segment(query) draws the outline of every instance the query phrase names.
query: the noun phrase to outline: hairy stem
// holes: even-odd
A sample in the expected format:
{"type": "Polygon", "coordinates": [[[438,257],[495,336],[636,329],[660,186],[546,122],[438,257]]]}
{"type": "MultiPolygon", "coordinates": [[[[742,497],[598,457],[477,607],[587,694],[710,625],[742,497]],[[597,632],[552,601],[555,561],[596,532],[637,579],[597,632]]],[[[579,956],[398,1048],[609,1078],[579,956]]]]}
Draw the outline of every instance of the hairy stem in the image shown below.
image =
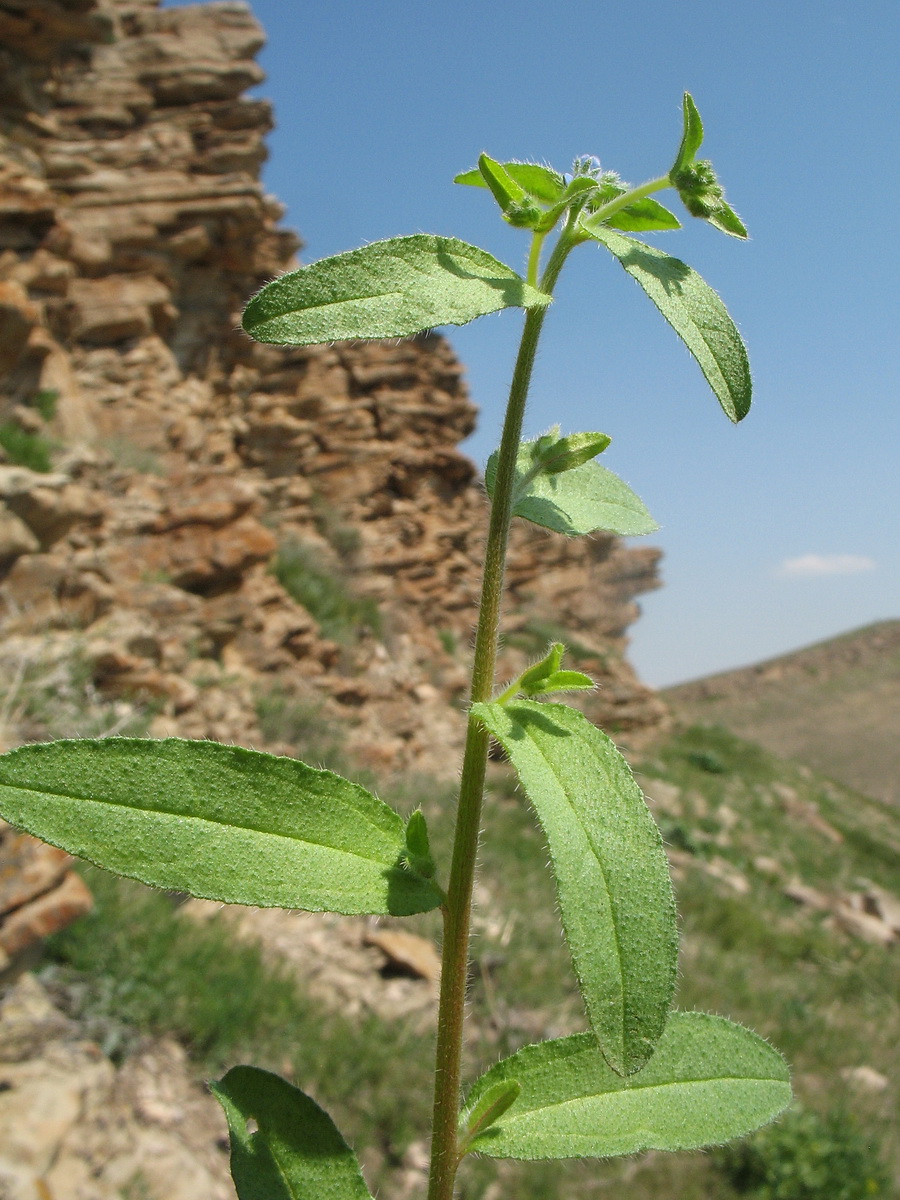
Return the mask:
{"type": "Polygon", "coordinates": [[[669,175],[665,175],[646,182],[625,192],[594,211],[590,215],[592,222],[604,221],[614,214],[637,200],[656,192],[672,186],[669,175]]]}
{"type": "MultiPolygon", "coordinates": [[[[441,985],[437,1038],[432,1154],[428,1200],[451,1200],[459,1158],[457,1133],[472,897],[490,735],[478,719],[469,716],[452,859],[445,906],[441,985]]],[[[507,546],[512,512],[516,462],[529,386],[546,307],[528,309],[511,385],[498,461],[486,548],[482,589],[476,637],[471,694],[472,704],[489,700],[493,692],[507,546]]],[[[551,293],[572,243],[567,230],[560,237],[541,280],[541,290],[551,293]]]]}
{"type": "Polygon", "coordinates": [[[530,250],[526,276],[527,282],[532,286],[539,287],[538,277],[541,251],[546,234],[542,233],[535,233],[532,238],[532,242],[530,250]]]}

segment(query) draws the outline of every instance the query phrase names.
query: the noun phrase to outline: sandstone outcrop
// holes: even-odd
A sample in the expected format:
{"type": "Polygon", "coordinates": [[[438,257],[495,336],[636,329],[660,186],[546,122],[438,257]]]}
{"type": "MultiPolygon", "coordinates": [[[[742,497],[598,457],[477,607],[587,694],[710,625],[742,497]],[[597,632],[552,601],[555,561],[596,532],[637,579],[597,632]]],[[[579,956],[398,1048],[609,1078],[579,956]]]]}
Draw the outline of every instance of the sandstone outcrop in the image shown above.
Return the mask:
{"type": "MultiPolygon", "coordinates": [[[[486,505],[474,467],[456,448],[476,420],[459,364],[446,340],[432,333],[398,343],[349,344],[289,350],[254,345],[237,329],[241,305],[263,281],[289,266],[300,245],[258,180],[272,114],[266,102],[243,95],[262,76],[254,58],[264,36],[246,4],[233,0],[164,11],[155,0],[0,0],[0,425],[22,443],[55,446],[49,473],[10,449],[0,472],[0,691],[39,686],[68,662],[102,733],[143,728],[152,734],[211,737],[318,755],[331,743],[377,771],[455,772],[486,505]],[[349,593],[367,598],[373,618],[336,637],[315,607],[293,599],[269,570],[278,547],[291,546],[349,593]]],[[[666,722],[662,703],[639,683],[622,655],[637,593],[656,586],[656,550],[627,548],[612,536],[566,542],[522,524],[514,533],[510,566],[512,603],[502,670],[511,676],[557,635],[573,643],[573,657],[600,681],[584,704],[591,717],[635,739],[666,722]]],[[[26,698],[0,707],[7,719],[5,741],[63,735],[66,722],[26,698]]]]}
{"type": "Polygon", "coordinates": [[[148,1042],[118,1069],[53,1002],[46,990],[33,976],[24,975],[0,1002],[0,1111],[4,1132],[0,1153],[0,1190],[13,1200],[119,1200],[124,1196],[166,1197],[170,1200],[233,1200],[235,1193],[228,1174],[227,1129],[216,1101],[191,1077],[184,1050],[172,1040],[148,1042]]]}
{"type": "Polygon", "coordinates": [[[0,973],[25,951],[48,934],[55,932],[89,911],[93,903],[89,890],[77,873],[70,869],[73,859],[64,852],[17,832],[4,822],[0,822],[0,973]]]}

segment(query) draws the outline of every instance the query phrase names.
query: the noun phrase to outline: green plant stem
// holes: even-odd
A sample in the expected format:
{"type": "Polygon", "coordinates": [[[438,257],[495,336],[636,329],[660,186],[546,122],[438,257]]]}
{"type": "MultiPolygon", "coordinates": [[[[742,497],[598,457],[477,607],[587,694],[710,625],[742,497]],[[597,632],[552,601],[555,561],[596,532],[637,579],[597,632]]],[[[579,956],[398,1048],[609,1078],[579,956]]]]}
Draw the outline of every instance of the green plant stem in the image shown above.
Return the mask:
{"type": "Polygon", "coordinates": [[[535,233],[533,236],[529,256],[526,279],[531,286],[538,287],[538,277],[541,251],[546,234],[542,233],[535,233]]]}
{"type": "Polygon", "coordinates": [[[590,214],[591,223],[598,223],[605,220],[630,204],[653,193],[672,186],[669,175],[665,175],[646,182],[630,190],[610,201],[590,214]]]}
{"type": "MultiPolygon", "coordinates": [[[[459,1158],[457,1133],[472,897],[490,735],[480,721],[469,716],[452,860],[445,906],[441,985],[437,1036],[433,1133],[429,1200],[451,1200],[459,1158]]],[[[474,654],[471,703],[488,701],[493,692],[507,546],[512,513],[516,462],[529,386],[546,307],[528,310],[512,379],[500,449],[486,546],[482,591],[474,654]]],[[[558,240],[541,281],[541,290],[551,293],[569,251],[575,243],[568,225],[558,240]]]]}

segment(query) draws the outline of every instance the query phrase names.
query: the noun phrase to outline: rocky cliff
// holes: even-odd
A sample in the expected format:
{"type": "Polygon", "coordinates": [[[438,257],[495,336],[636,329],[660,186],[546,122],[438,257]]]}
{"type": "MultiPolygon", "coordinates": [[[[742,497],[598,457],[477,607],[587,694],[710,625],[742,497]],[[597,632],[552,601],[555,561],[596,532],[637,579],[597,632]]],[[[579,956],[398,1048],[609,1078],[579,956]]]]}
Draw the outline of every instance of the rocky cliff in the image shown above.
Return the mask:
{"type": "MultiPolygon", "coordinates": [[[[476,420],[458,361],[443,337],[289,350],[254,345],[237,329],[241,305],[260,284],[292,263],[300,241],[279,224],[283,211],[258,181],[272,115],[268,103],[244,95],[263,76],[254,59],[264,35],[247,4],[230,0],[165,11],[156,0],[0,0],[0,440],[7,463],[0,465],[0,709],[6,740],[129,730],[223,739],[316,755],[330,741],[374,770],[456,771],[486,503],[473,464],[456,449],[476,420]]],[[[509,571],[513,600],[502,670],[510,676],[557,635],[570,640],[577,661],[597,676],[600,688],[584,704],[591,717],[634,738],[666,721],[664,707],[636,678],[622,656],[638,593],[656,586],[657,550],[627,548],[610,536],[570,542],[522,525],[515,530],[509,571]]]]}

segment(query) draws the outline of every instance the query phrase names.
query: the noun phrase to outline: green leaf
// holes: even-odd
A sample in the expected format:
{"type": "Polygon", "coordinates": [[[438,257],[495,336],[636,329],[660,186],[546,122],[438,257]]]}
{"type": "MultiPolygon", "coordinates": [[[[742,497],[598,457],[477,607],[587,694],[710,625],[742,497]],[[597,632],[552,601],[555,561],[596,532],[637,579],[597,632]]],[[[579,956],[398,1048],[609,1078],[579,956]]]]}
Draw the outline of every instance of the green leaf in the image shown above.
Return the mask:
{"type": "Polygon", "coordinates": [[[221,1080],[209,1086],[225,1112],[231,1141],[231,1171],[239,1200],[372,1200],[354,1155],[328,1115],[311,1098],[276,1075],[250,1066],[233,1067],[221,1080]],[[250,1122],[255,1122],[256,1130],[250,1132],[250,1122]]]}
{"type": "Polygon", "coordinates": [[[472,1141],[480,1134],[491,1127],[510,1107],[519,1096],[521,1089],[516,1080],[504,1080],[486,1088],[474,1108],[461,1114],[459,1151],[460,1157],[469,1152],[472,1141]]]}
{"type": "Polygon", "coordinates": [[[671,177],[671,181],[678,190],[681,200],[692,216],[706,220],[727,234],[743,239],[748,238],[748,233],[742,221],[724,199],[724,192],[711,162],[703,160],[690,164],[671,177]]]}
{"type": "Polygon", "coordinates": [[[581,174],[571,179],[563,194],[563,198],[567,201],[577,198],[584,200],[588,203],[594,203],[593,199],[585,194],[595,192],[602,195],[603,185],[593,174],[581,174]]]}
{"type": "Polygon", "coordinates": [[[580,672],[560,669],[565,649],[563,643],[552,643],[544,659],[528,668],[503,694],[498,702],[503,703],[521,693],[530,696],[542,695],[564,691],[593,689],[596,685],[590,677],[580,672]]]}
{"type": "MultiPolygon", "coordinates": [[[[508,175],[534,199],[544,203],[553,204],[561,198],[565,185],[563,177],[560,173],[537,164],[511,161],[500,164],[508,175]]],[[[480,187],[488,186],[480,170],[477,168],[457,175],[454,179],[454,183],[480,187]]]]}
{"type": "Polygon", "coordinates": [[[608,218],[606,223],[615,228],[629,232],[664,231],[682,228],[677,216],[664,206],[650,197],[646,197],[631,203],[608,218]]]}
{"type": "Polygon", "coordinates": [[[507,220],[516,227],[534,227],[541,221],[544,211],[529,197],[525,191],[505,169],[502,165],[483,153],[479,159],[479,170],[507,220]]]}
{"type": "MultiPolygon", "coordinates": [[[[543,527],[570,536],[576,536],[602,530],[625,536],[652,533],[658,526],[638,496],[615,474],[593,461],[587,461],[572,469],[542,471],[540,461],[534,461],[542,439],[520,443],[517,458],[513,513],[543,527]]],[[[489,495],[493,497],[498,459],[497,452],[489,458],[485,471],[485,485],[489,495]]]]}
{"type": "Polygon", "coordinates": [[[325,770],[315,770],[300,761],[207,741],[111,738],[23,746],[0,757],[0,812],[10,823],[95,864],[154,886],[230,903],[355,914],[406,915],[439,907],[442,897],[435,885],[402,866],[406,845],[402,817],[364,788],[325,770]]]}
{"type": "Polygon", "coordinates": [[[640,285],[694,356],[727,416],[734,422],[741,420],[750,409],[752,387],[748,357],[743,341],[722,300],[697,273],[684,263],[656,248],[622,235],[608,228],[593,228],[591,235],[605,246],[640,285]]]}
{"type": "Polygon", "coordinates": [[[611,216],[603,217],[596,212],[627,192],[631,187],[612,173],[606,173],[599,185],[596,197],[591,199],[587,210],[579,217],[579,223],[590,236],[595,227],[610,226],[631,232],[676,229],[682,227],[675,214],[650,197],[635,200],[611,216]]]}
{"type": "Polygon", "coordinates": [[[498,1064],[477,1081],[467,1102],[471,1106],[510,1078],[520,1083],[521,1093],[499,1121],[473,1141],[472,1150],[494,1157],[528,1159],[617,1156],[651,1149],[672,1151],[700,1148],[743,1136],[774,1119],[791,1101],[788,1067],[778,1052],[756,1034],[721,1017],[690,1012],[673,1012],[654,1055],[641,1072],[623,1079],[608,1068],[589,1033],[526,1047],[498,1064]]]}
{"type": "Polygon", "coordinates": [[[672,168],[670,172],[670,178],[676,175],[693,162],[703,140],[703,127],[699,113],[690,93],[685,92],[683,98],[683,132],[681,142],[672,168]]]}
{"type": "Polygon", "coordinates": [[[406,826],[406,849],[405,858],[411,870],[423,877],[429,879],[434,877],[436,870],[436,865],[430,849],[430,842],[425,817],[421,810],[417,809],[411,813],[406,826]]]}
{"type": "Polygon", "coordinates": [[[708,217],[708,222],[729,235],[744,239],[748,238],[748,231],[739,216],[724,199],[720,198],[715,209],[708,217]]]}
{"type": "Polygon", "coordinates": [[[542,680],[527,689],[523,689],[527,695],[533,696],[578,690],[593,690],[596,686],[595,682],[588,676],[581,672],[573,670],[564,670],[552,673],[542,680]]]}
{"type": "Polygon", "coordinates": [[[667,862],[659,833],[628,766],[609,738],[577,711],[559,704],[518,701],[473,705],[472,710],[504,748],[547,836],[558,892],[562,920],[591,1025],[608,1063],[621,1075],[637,1071],[647,1062],[664,1027],[674,988],[677,962],[676,917],[667,862]]]}
{"type": "Polygon", "coordinates": [[[561,196],[564,189],[564,178],[559,172],[539,164],[515,162],[505,164],[507,170],[526,191],[535,199],[545,203],[555,203],[561,196]]]}
{"type": "Polygon", "coordinates": [[[551,298],[531,287],[512,270],[481,249],[453,238],[421,234],[385,240],[310,264],[270,282],[250,300],[243,315],[243,329],[258,341],[281,344],[304,345],[349,339],[372,339],[408,336],[442,324],[462,325],[482,315],[510,307],[538,308],[549,303],[551,298]]]}
{"type": "Polygon", "coordinates": [[[604,434],[596,432],[577,433],[559,437],[559,429],[557,425],[550,434],[538,439],[533,452],[533,462],[539,462],[541,473],[555,474],[571,470],[594,458],[605,450],[611,443],[611,438],[604,434]]]}
{"type": "Polygon", "coordinates": [[[564,643],[556,642],[551,644],[545,657],[527,669],[520,677],[518,681],[519,690],[527,691],[531,686],[540,682],[560,669],[562,660],[565,653],[564,643]]]}
{"type": "MultiPolygon", "coordinates": [[[[477,167],[458,174],[453,178],[453,183],[466,186],[471,186],[483,188],[488,187],[479,169],[477,167]]],[[[503,164],[507,166],[510,164],[503,164]]]]}
{"type": "Polygon", "coordinates": [[[511,203],[519,203],[527,197],[524,190],[505,169],[503,165],[483,153],[479,157],[479,163],[478,168],[486,184],[503,210],[511,203]]]}

